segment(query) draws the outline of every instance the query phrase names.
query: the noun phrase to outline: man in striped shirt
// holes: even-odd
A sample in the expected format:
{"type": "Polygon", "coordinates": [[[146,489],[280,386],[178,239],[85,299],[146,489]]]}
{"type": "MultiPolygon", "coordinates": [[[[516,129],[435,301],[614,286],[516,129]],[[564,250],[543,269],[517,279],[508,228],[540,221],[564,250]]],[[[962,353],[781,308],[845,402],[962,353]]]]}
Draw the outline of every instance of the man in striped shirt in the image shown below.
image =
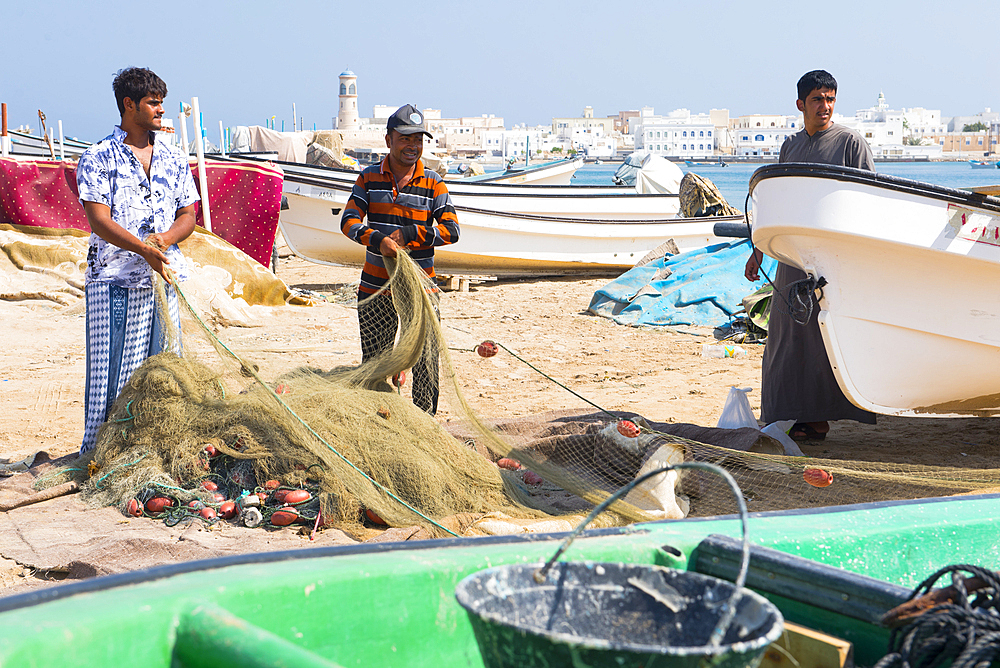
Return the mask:
{"type": "MultiPolygon", "coordinates": [[[[358,313],[364,362],[392,348],[398,328],[398,319],[389,295],[384,293],[373,297],[389,280],[383,257],[394,257],[401,248],[433,279],[435,247],[456,242],[459,237],[458,220],[446,186],[434,171],[425,171],[421,161],[424,134],[429,137],[422,114],[412,105],[404,105],[388,119],[386,139],[389,154],[383,161],[364,170],[353,187],[352,195],[342,216],[342,230],[344,234],[367,249],[358,295],[358,313]]],[[[426,368],[420,365],[413,369],[413,401],[417,406],[433,415],[437,411],[438,391],[437,359],[426,368]]]]}

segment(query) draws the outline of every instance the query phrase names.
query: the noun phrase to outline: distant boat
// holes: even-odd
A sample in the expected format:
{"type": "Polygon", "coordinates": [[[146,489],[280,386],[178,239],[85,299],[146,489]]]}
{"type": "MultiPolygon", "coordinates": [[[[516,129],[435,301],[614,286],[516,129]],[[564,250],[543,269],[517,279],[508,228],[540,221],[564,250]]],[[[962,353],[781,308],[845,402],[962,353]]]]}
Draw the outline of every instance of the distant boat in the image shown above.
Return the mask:
{"type": "MultiPolygon", "coordinates": [[[[992,168],[994,165],[994,163],[984,160],[980,161],[974,160],[969,160],[970,167],[978,169],[981,168],[992,168]]],[[[1000,168],[1000,162],[995,164],[1000,168]]]]}
{"type": "Polygon", "coordinates": [[[463,179],[463,181],[484,183],[530,184],[535,185],[569,185],[574,174],[583,164],[583,158],[566,158],[532,166],[511,166],[503,172],[496,172],[463,179]]]}
{"type": "Polygon", "coordinates": [[[686,160],[685,163],[686,166],[701,166],[722,167],[726,167],[729,165],[720,159],[719,161],[696,161],[686,160]]]}
{"type": "Polygon", "coordinates": [[[753,206],[753,242],[766,254],[824,280],[818,319],[825,346],[841,390],[857,406],[878,413],[922,416],[961,415],[1000,415],[1000,376],[996,371],[1000,356],[1000,315],[995,287],[1000,283],[1000,199],[981,192],[968,192],[857,169],[810,164],[792,163],[758,168],[749,183],[753,206]]]}

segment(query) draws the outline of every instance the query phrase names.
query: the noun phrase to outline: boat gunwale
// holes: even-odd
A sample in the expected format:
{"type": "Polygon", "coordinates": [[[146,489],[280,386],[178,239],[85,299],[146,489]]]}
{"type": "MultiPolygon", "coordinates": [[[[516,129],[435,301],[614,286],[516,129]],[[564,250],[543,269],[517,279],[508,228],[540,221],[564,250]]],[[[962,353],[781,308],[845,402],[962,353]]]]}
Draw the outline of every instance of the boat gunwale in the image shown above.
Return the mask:
{"type": "MultiPolygon", "coordinates": [[[[75,596],[157,581],[189,573],[239,566],[274,563],[297,560],[461,547],[561,541],[572,532],[553,532],[548,533],[432,539],[428,540],[329,546],[232,555],[169,564],[88,579],[77,582],[0,598],[0,613],[40,605],[75,596]]],[[[882,501],[832,506],[748,513],[749,518],[788,517],[853,512],[900,506],[959,502],[1000,498],[1000,493],[982,494],[882,501]]],[[[696,523],[739,519],[739,514],[659,520],[618,527],[586,530],[580,538],[590,538],[649,533],[648,525],[662,525],[680,522],[696,523]]]]}
{"type": "MultiPolygon", "coordinates": [[[[497,183],[478,181],[452,180],[445,180],[445,185],[485,185],[491,188],[515,189],[525,189],[529,188],[548,189],[586,188],[588,189],[597,188],[621,191],[630,187],[614,185],[592,185],[580,186],[545,184],[519,183],[497,183]]],[[[246,160],[260,162],[270,162],[283,167],[315,169],[356,178],[361,172],[341,168],[262,158],[249,156],[245,157],[238,153],[227,154],[227,159],[236,160],[246,160]]],[[[678,197],[679,195],[671,193],[619,193],[602,193],[601,196],[638,196],[661,197],[665,196],[678,197]]],[[[525,196],[539,196],[543,194],[518,193],[514,192],[505,194],[515,194],[525,196]]],[[[557,192],[543,196],[560,196],[557,192]]],[[[579,197],[575,195],[563,195],[566,196],[579,197]]]]}
{"type": "MultiPolygon", "coordinates": [[[[613,225],[647,225],[658,224],[695,223],[710,220],[714,222],[724,222],[743,221],[745,217],[742,213],[737,215],[719,216],[689,217],[675,216],[667,218],[635,219],[604,219],[574,218],[528,213],[502,211],[457,205],[453,205],[457,212],[463,212],[480,215],[555,223],[613,225]]],[[[337,203],[322,196],[284,191],[283,196],[290,195],[332,203],[337,203]]],[[[310,182],[303,185],[316,186],[310,182]]],[[[343,190],[340,188],[329,188],[335,190],[343,190]]]]}
{"type": "Polygon", "coordinates": [[[754,189],[761,181],[772,178],[792,176],[828,179],[871,186],[891,191],[920,196],[946,202],[1000,213],[1000,198],[973,192],[855,168],[811,163],[781,163],[761,167],[754,171],[749,182],[749,195],[752,196],[754,189]]]}

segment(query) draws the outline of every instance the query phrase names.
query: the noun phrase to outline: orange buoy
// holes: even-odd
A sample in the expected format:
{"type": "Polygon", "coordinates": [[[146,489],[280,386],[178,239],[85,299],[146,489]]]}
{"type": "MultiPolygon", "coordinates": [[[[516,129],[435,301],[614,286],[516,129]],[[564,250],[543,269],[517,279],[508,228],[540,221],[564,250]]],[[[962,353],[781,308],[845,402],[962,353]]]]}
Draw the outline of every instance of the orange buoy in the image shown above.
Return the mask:
{"type": "Polygon", "coordinates": [[[513,471],[517,471],[521,469],[522,465],[517,461],[513,459],[509,458],[500,458],[496,463],[498,467],[509,470],[513,471]]]}
{"type": "Polygon", "coordinates": [[[299,516],[297,511],[293,508],[287,507],[279,510],[273,513],[270,518],[270,523],[275,526],[288,526],[297,520],[299,516]]]}
{"type": "Polygon", "coordinates": [[[276,503],[285,503],[286,497],[291,490],[285,489],[278,489],[271,494],[271,499],[276,503]]]}
{"type": "Polygon", "coordinates": [[[208,491],[214,492],[218,490],[218,486],[215,482],[208,480],[202,482],[201,487],[208,491]]]}
{"type": "Polygon", "coordinates": [[[365,514],[368,519],[374,524],[382,526],[386,526],[387,524],[382,518],[373,511],[369,509],[365,509],[365,514]]]}
{"type": "Polygon", "coordinates": [[[401,388],[405,384],[406,380],[406,371],[400,371],[392,376],[392,383],[394,387],[401,388]]]}
{"type": "Polygon", "coordinates": [[[638,427],[634,422],[627,420],[622,420],[617,423],[617,431],[623,436],[630,438],[635,438],[640,435],[640,431],[638,427]]]}
{"type": "Polygon", "coordinates": [[[146,511],[152,514],[158,514],[163,512],[167,508],[175,505],[174,499],[166,497],[154,497],[146,502],[145,507],[146,511]]]}
{"type": "Polygon", "coordinates": [[[220,506],[219,510],[219,514],[222,518],[227,519],[231,519],[235,516],[236,512],[236,504],[232,501],[224,501],[220,506]]]}
{"type": "Polygon", "coordinates": [[[803,477],[806,482],[812,486],[821,488],[829,486],[833,481],[833,475],[823,469],[815,468],[809,468],[804,470],[803,477]]]}
{"type": "Polygon", "coordinates": [[[267,480],[264,485],[264,489],[269,491],[277,489],[280,485],[280,482],[277,480],[267,480]]]}
{"type": "Polygon", "coordinates": [[[490,340],[486,340],[477,346],[476,351],[482,358],[489,358],[494,356],[498,353],[499,349],[498,345],[494,342],[490,340]]]}
{"type": "Polygon", "coordinates": [[[129,516],[136,517],[140,517],[142,514],[142,510],[143,506],[137,499],[133,498],[128,501],[127,507],[127,512],[129,516]]]}
{"type": "Polygon", "coordinates": [[[221,503],[227,499],[224,494],[217,492],[212,495],[213,503],[221,503]]]}
{"type": "Polygon", "coordinates": [[[311,494],[306,490],[297,489],[293,490],[289,490],[284,496],[283,503],[290,504],[297,504],[308,500],[311,498],[311,494]]]}
{"type": "Polygon", "coordinates": [[[210,458],[217,456],[217,449],[211,444],[209,444],[204,447],[204,451],[208,456],[210,458]]]}
{"type": "Polygon", "coordinates": [[[210,520],[216,519],[217,515],[216,510],[210,507],[205,507],[200,510],[199,514],[203,519],[210,520]]]}
{"type": "Polygon", "coordinates": [[[533,485],[538,485],[545,481],[543,478],[537,474],[529,470],[525,470],[523,474],[523,479],[526,484],[533,485]]]}

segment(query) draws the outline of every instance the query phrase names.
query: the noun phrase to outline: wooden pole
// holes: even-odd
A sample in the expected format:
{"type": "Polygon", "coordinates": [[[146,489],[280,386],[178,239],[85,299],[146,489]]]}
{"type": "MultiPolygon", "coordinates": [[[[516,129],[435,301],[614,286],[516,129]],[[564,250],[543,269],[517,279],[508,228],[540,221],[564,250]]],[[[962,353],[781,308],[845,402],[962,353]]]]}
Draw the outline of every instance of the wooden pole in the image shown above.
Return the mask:
{"type": "Polygon", "coordinates": [[[13,502],[5,504],[0,504],[0,512],[6,512],[19,507],[30,505],[62,496],[74,493],[79,491],[79,484],[73,480],[36,493],[13,502]]]}
{"type": "Polygon", "coordinates": [[[9,148],[8,144],[9,140],[8,133],[8,119],[7,104],[3,102],[0,106],[0,115],[2,115],[2,125],[0,125],[0,155],[6,158],[9,154],[9,148]]]}

